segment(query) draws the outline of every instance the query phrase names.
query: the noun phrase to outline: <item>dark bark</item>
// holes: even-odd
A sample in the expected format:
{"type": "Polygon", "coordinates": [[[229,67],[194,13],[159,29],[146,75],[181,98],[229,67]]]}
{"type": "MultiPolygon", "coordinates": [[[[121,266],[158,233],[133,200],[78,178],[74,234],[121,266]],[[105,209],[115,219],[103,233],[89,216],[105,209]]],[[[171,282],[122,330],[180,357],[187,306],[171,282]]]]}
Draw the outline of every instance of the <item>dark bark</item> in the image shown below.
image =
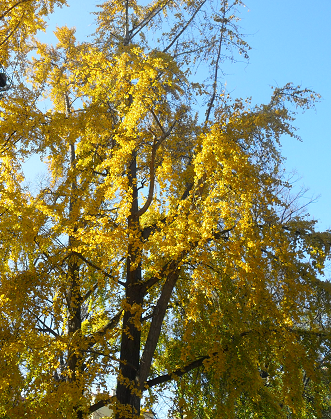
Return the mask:
{"type": "MultiPolygon", "coordinates": [[[[71,254],[68,263],[68,288],[66,297],[68,309],[68,334],[69,338],[68,355],[68,363],[69,375],[66,379],[72,383],[77,383],[77,375],[83,372],[83,358],[81,350],[76,349],[81,347],[81,342],[82,336],[81,332],[82,320],[82,315],[81,311],[82,303],[81,287],[80,283],[79,270],[80,265],[76,255],[71,254]]],[[[74,175],[71,185],[71,191],[69,205],[69,217],[74,226],[74,233],[77,231],[78,213],[76,194],[77,188],[77,180],[74,175]]],[[[69,147],[70,157],[70,165],[72,170],[75,170],[76,162],[75,146],[72,142],[69,147]]],[[[71,112],[68,94],[64,95],[66,111],[66,117],[69,118],[71,112]]],[[[69,235],[68,245],[72,254],[72,249],[77,244],[74,236],[69,235]]],[[[84,414],[79,405],[74,407],[78,419],[84,419],[84,414]]],[[[80,389],[83,395],[84,388],[80,389]]]]}
{"type": "Polygon", "coordinates": [[[139,326],[135,321],[135,314],[131,309],[135,304],[135,307],[142,307],[144,295],[141,285],[141,234],[139,230],[138,203],[138,194],[136,178],[137,169],[136,166],[136,157],[134,155],[128,171],[128,177],[130,186],[132,190],[132,198],[131,213],[128,220],[129,240],[127,261],[126,284],[126,306],[124,312],[122,328],[122,334],[120,354],[120,366],[116,392],[117,402],[117,406],[116,419],[123,419],[127,417],[133,417],[140,414],[140,398],[137,392],[139,388],[137,380],[137,375],[139,367],[141,332],[139,326]]]}
{"type": "MultiPolygon", "coordinates": [[[[135,326],[132,313],[128,310],[126,310],[123,319],[123,328],[120,359],[121,359],[120,372],[117,385],[117,390],[116,394],[119,408],[124,407],[128,410],[133,417],[140,414],[140,398],[137,394],[138,389],[137,374],[139,367],[140,346],[141,334],[140,329],[135,326]]],[[[129,305],[137,304],[142,305],[143,300],[143,296],[136,287],[133,286],[128,289],[126,301],[129,305]]],[[[117,419],[122,419],[126,416],[119,412],[115,415],[117,419]]]]}
{"type": "Polygon", "coordinates": [[[142,355],[139,373],[139,381],[141,390],[144,391],[144,385],[149,374],[152,361],[159,338],[163,321],[165,316],[172,293],[178,278],[178,272],[177,263],[173,262],[171,267],[171,271],[168,275],[157,304],[154,310],[151,324],[144,350],[142,355]]]}
{"type": "MultiPolygon", "coordinates": [[[[77,350],[80,345],[82,320],[81,315],[81,298],[79,278],[79,265],[74,261],[69,263],[68,270],[69,288],[67,293],[68,313],[68,334],[70,339],[68,349],[68,358],[67,362],[69,371],[69,375],[66,380],[72,383],[76,382],[77,377],[77,373],[81,373],[83,369],[83,365],[82,352],[77,350]]],[[[84,416],[82,411],[79,406],[75,408],[77,417],[77,419],[83,419],[84,416]]]]}
{"type": "MultiPolygon", "coordinates": [[[[200,367],[203,366],[203,363],[205,360],[210,358],[210,356],[205,356],[193,361],[184,367],[176,370],[174,371],[170,374],[166,374],[147,381],[146,384],[148,387],[152,387],[156,385],[164,383],[175,379],[175,377],[180,377],[184,375],[192,370],[200,367]]],[[[212,354],[216,356],[217,353],[212,354]]]]}

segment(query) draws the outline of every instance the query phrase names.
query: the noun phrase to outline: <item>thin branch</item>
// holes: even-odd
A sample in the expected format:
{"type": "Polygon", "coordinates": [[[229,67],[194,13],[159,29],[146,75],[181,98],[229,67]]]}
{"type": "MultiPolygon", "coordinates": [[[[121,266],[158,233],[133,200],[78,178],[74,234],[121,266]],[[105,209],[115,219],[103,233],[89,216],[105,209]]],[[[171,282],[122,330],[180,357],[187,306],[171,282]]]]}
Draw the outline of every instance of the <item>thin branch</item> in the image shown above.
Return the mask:
{"type": "Polygon", "coordinates": [[[208,122],[211,110],[213,106],[216,96],[217,86],[219,63],[221,57],[221,53],[223,41],[224,25],[224,23],[222,23],[221,33],[221,37],[219,43],[218,53],[215,65],[215,72],[213,86],[213,93],[206,112],[206,118],[205,123],[208,122]]]}
{"type": "Polygon", "coordinates": [[[112,275],[108,273],[101,268],[96,265],[92,262],[87,259],[82,255],[79,253],[75,251],[72,251],[71,254],[73,254],[77,256],[87,264],[95,269],[99,271],[108,278],[113,280],[114,282],[118,283],[123,286],[125,286],[127,285],[123,282],[119,280],[118,280],[112,275]]]}
{"type": "Polygon", "coordinates": [[[148,209],[152,202],[154,193],[155,179],[155,158],[156,152],[158,148],[162,143],[171,133],[173,129],[177,122],[176,119],[167,131],[165,131],[156,115],[152,109],[151,112],[161,130],[163,134],[159,141],[153,143],[152,149],[152,153],[150,167],[150,180],[149,191],[147,199],[143,207],[137,211],[137,216],[139,217],[145,213],[148,209]]]}
{"type": "Polygon", "coordinates": [[[108,331],[113,329],[118,323],[119,322],[123,312],[123,310],[120,310],[107,324],[91,335],[87,337],[88,343],[88,348],[90,348],[98,342],[98,338],[102,338],[106,333],[108,331]]]}
{"type": "Polygon", "coordinates": [[[96,291],[98,287],[98,283],[96,283],[84,296],[83,298],[82,296],[82,302],[84,302],[96,291]]]}
{"type": "Polygon", "coordinates": [[[53,336],[57,338],[61,336],[48,326],[47,325],[46,323],[41,320],[39,316],[34,313],[33,311],[28,308],[27,307],[27,311],[35,317],[38,321],[39,322],[43,325],[45,329],[40,329],[38,330],[47,331],[53,335],[53,336]]]}
{"type": "Polygon", "coordinates": [[[129,36],[129,0],[126,0],[125,5],[125,32],[124,37],[125,41],[124,42],[126,46],[129,42],[130,41],[129,36]]]}
{"type": "Polygon", "coordinates": [[[153,110],[154,109],[150,109],[150,111],[152,114],[157,124],[162,132],[163,135],[167,134],[166,133],[159,120],[159,119],[153,110]]]}
{"type": "Polygon", "coordinates": [[[157,6],[140,22],[130,31],[131,33],[130,40],[132,40],[144,27],[162,11],[172,0],[168,0],[170,1],[164,3],[162,7],[157,6]],[[137,28],[138,28],[134,33],[133,31],[137,28]]]}
{"type": "Polygon", "coordinates": [[[202,1],[193,14],[186,24],[187,25],[184,25],[181,31],[175,36],[173,40],[163,51],[165,53],[170,49],[183,33],[188,27],[194,19],[195,17],[202,7],[206,2],[206,0],[205,0],[203,1],[202,1]]]}
{"type": "MultiPolygon", "coordinates": [[[[1,145],[1,152],[6,151],[7,146],[11,138],[15,135],[17,131],[15,130],[10,134],[9,134],[7,138],[5,140],[3,145],[1,145]]],[[[14,143],[13,145],[17,143],[22,137],[19,137],[14,143]]]]}
{"type": "Polygon", "coordinates": [[[90,349],[86,350],[81,351],[88,354],[94,355],[101,356],[108,358],[113,361],[121,364],[129,365],[133,370],[137,371],[137,369],[130,363],[126,361],[125,362],[115,357],[108,354],[108,355],[102,352],[94,350],[95,349],[90,349]]]}

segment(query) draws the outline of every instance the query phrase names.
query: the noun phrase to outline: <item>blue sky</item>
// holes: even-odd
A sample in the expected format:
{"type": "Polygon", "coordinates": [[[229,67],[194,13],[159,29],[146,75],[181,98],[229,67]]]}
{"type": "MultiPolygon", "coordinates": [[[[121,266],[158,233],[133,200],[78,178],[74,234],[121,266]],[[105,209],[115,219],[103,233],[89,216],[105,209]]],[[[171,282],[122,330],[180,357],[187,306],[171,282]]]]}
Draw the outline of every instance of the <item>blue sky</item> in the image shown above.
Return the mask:
{"type": "MultiPolygon", "coordinates": [[[[302,142],[289,138],[283,138],[282,152],[287,159],[285,164],[288,171],[296,170],[298,179],[295,188],[308,187],[307,200],[313,196],[319,196],[318,201],[310,205],[309,210],[310,215],[319,221],[318,228],[323,229],[331,227],[331,168],[330,159],[331,155],[330,134],[328,123],[331,119],[330,110],[331,88],[330,78],[331,72],[331,26],[329,21],[331,14],[331,0],[318,0],[314,3],[309,0],[247,0],[246,8],[242,9],[240,25],[243,33],[247,34],[246,40],[252,48],[249,63],[245,62],[225,65],[222,81],[233,97],[252,97],[253,103],[268,102],[271,92],[271,86],[282,86],[288,82],[312,89],[322,95],[322,99],[316,106],[316,110],[310,110],[303,114],[299,114],[295,123],[298,128],[298,133],[302,138],[302,142]]],[[[77,38],[82,39],[94,31],[93,16],[88,12],[95,10],[96,0],[90,1],[68,0],[71,6],[60,9],[50,17],[48,34],[39,36],[43,41],[54,42],[54,38],[49,34],[58,25],[76,26],[77,30],[77,38]]]]}
{"type": "Polygon", "coordinates": [[[272,86],[282,86],[288,82],[312,89],[322,95],[322,101],[316,104],[316,110],[310,110],[303,114],[298,115],[295,125],[303,141],[299,142],[290,138],[283,138],[282,154],[287,158],[286,167],[288,171],[296,170],[300,179],[295,187],[304,186],[310,188],[306,198],[320,195],[318,201],[309,207],[309,214],[319,221],[318,228],[323,229],[331,227],[331,162],[331,136],[327,121],[331,120],[330,110],[331,88],[330,77],[331,71],[331,27],[330,23],[331,7],[331,0],[320,0],[313,2],[306,0],[248,0],[246,4],[249,11],[243,11],[241,25],[252,48],[249,63],[232,65],[229,74],[225,76],[228,90],[235,96],[243,97],[252,96],[252,100],[257,103],[268,101],[272,86]]]}

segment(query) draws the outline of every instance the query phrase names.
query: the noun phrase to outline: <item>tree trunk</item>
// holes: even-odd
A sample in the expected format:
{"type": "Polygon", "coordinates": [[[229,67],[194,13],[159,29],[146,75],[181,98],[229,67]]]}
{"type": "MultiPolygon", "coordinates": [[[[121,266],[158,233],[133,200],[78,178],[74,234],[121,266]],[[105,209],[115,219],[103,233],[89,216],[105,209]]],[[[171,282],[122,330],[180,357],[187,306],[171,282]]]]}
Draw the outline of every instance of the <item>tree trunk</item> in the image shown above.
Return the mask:
{"type": "Polygon", "coordinates": [[[116,393],[117,399],[116,419],[132,418],[140,415],[140,401],[138,375],[140,355],[140,343],[141,339],[140,322],[140,317],[137,313],[142,306],[144,297],[141,285],[141,237],[139,228],[138,205],[138,195],[136,177],[137,170],[136,165],[136,157],[134,152],[132,161],[130,165],[128,175],[130,187],[132,188],[132,196],[131,213],[128,220],[129,239],[127,261],[126,284],[126,304],[123,320],[120,359],[120,369],[117,384],[117,389],[116,393]]]}

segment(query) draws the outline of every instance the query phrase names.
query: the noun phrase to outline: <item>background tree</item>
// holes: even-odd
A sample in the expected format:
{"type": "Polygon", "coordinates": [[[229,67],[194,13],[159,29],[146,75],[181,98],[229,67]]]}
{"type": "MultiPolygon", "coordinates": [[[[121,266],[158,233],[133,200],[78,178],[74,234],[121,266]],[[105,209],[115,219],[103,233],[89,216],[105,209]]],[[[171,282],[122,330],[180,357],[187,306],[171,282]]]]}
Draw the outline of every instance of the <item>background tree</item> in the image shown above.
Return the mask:
{"type": "Polygon", "coordinates": [[[289,205],[280,192],[290,187],[281,177],[280,135],[293,135],[291,105],[307,109],[317,97],[311,91],[290,85],[275,90],[268,105],[251,107],[250,102],[223,96],[218,79],[225,53],[234,58],[235,50],[246,56],[248,47],[237,29],[236,7],[242,2],[156,1],[146,6],[133,2],[106,2],[101,7],[96,35],[92,42],[77,43],[73,29],[58,28],[56,47],[34,41],[37,56],[28,64],[27,77],[32,86],[19,84],[1,98],[2,176],[2,249],[1,268],[2,364],[11,370],[3,384],[2,410],[9,417],[83,418],[105,404],[111,404],[117,419],[138,417],[145,408],[150,408],[166,383],[177,382],[179,397],[173,399],[179,415],[210,417],[231,417],[245,411],[277,418],[287,413],[300,418],[320,408],[324,376],[314,368],[321,358],[321,338],[328,340],[327,312],[323,310],[322,323],[316,320],[323,306],[316,298],[325,259],[329,252],[329,233],[315,233],[313,223],[301,217],[285,217],[289,205]],[[30,154],[37,154],[48,163],[49,176],[34,194],[24,186],[21,163],[30,154]],[[191,82],[191,69],[201,61],[211,73],[204,84],[191,82]],[[37,106],[42,96],[51,101],[50,109],[44,112],[37,106]],[[304,395],[305,377],[309,377],[312,404],[304,395]],[[91,396],[96,385],[101,390],[96,399],[91,396]],[[196,103],[205,104],[196,115],[196,103]],[[267,387],[262,371],[270,377],[267,387]],[[116,397],[111,395],[116,384],[116,397]]]}

